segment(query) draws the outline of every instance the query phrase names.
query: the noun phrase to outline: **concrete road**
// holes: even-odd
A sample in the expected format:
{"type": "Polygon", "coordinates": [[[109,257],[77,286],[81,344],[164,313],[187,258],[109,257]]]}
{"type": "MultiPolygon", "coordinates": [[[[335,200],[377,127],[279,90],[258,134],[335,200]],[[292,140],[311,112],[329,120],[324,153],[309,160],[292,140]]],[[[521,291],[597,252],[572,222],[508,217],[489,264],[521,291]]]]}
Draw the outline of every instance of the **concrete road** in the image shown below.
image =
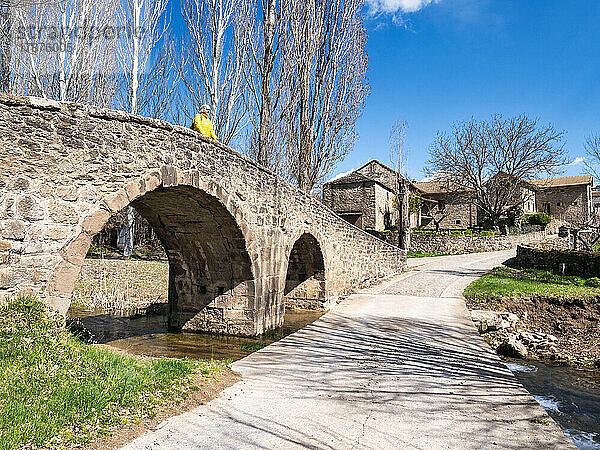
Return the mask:
{"type": "Polygon", "coordinates": [[[222,392],[220,396],[208,404],[169,420],[158,431],[149,432],[126,447],[130,449],[254,448],[275,449],[305,448],[356,449],[410,448],[421,449],[444,448],[575,448],[479,336],[459,295],[463,288],[483,271],[512,256],[512,252],[493,253],[411,260],[411,271],[375,289],[351,296],[312,325],[233,364],[233,369],[241,373],[245,379],[222,392]]]}

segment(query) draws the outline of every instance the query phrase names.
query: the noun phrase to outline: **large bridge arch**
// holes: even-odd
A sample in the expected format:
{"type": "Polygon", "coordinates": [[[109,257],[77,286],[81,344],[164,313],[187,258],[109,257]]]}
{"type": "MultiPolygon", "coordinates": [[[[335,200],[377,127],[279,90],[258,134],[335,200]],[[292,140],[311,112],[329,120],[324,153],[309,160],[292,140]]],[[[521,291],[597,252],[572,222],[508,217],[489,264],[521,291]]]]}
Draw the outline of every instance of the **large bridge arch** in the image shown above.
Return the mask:
{"type": "Polygon", "coordinates": [[[183,172],[171,167],[164,167],[159,171],[154,171],[126,183],[124,187],[100,199],[93,211],[84,217],[81,232],[67,243],[60,252],[63,259],[54,270],[46,289],[48,299],[56,309],[64,313],[69,307],[73,287],[93,238],[107,222],[111,215],[130,205],[148,221],[161,241],[169,259],[169,321],[172,328],[240,334],[254,334],[254,309],[255,291],[253,267],[246,245],[253,240],[245,220],[242,208],[225,189],[211,181],[201,181],[197,171],[183,172]]]}
{"type": "MultiPolygon", "coordinates": [[[[167,211],[152,217],[152,211],[167,198],[165,190],[201,200],[207,208],[224,213],[221,219],[235,225],[225,241],[244,242],[246,257],[236,257],[231,265],[239,272],[223,290],[250,275],[254,279],[242,288],[249,301],[242,307],[222,302],[223,315],[229,316],[231,326],[214,327],[217,331],[258,334],[283,324],[283,301],[289,254],[296,240],[306,231],[318,241],[324,259],[327,298],[332,301],[362,284],[370,283],[403,270],[406,262],[405,253],[373,237],[342,220],[320,202],[248,158],[187,128],[174,126],[165,122],[83,105],[1,94],[0,99],[0,299],[30,291],[64,314],[66,302],[92,236],[100,230],[110,215],[131,203],[137,205],[156,224],[167,211]],[[235,320],[248,325],[236,329],[235,320]]],[[[187,246],[198,250],[196,261],[209,259],[207,238],[194,240],[189,236],[178,243],[180,234],[165,233],[161,236],[176,250],[187,238],[187,246]]],[[[177,213],[191,208],[180,202],[172,212],[177,213]]],[[[196,282],[197,292],[203,292],[202,285],[196,282]]],[[[188,214],[182,220],[193,222],[188,214]]]]}

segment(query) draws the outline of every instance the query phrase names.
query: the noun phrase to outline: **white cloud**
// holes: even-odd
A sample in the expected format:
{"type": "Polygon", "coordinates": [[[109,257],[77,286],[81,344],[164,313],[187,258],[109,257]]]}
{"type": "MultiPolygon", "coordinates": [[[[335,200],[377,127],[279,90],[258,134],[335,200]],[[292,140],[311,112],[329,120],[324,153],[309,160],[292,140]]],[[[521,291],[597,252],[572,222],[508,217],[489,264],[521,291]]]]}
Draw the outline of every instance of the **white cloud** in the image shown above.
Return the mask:
{"type": "Polygon", "coordinates": [[[585,163],[586,159],[585,157],[576,157],[575,159],[567,164],[567,166],[576,166],[585,163]]]}
{"type": "Polygon", "coordinates": [[[352,169],[352,170],[338,174],[328,181],[329,182],[331,182],[341,178],[347,175],[348,175],[356,170],[357,169],[352,169]]]}
{"type": "Polygon", "coordinates": [[[400,13],[410,13],[415,12],[427,6],[432,3],[437,3],[442,0],[367,0],[372,14],[376,15],[381,14],[390,14],[394,15],[400,13]]]}

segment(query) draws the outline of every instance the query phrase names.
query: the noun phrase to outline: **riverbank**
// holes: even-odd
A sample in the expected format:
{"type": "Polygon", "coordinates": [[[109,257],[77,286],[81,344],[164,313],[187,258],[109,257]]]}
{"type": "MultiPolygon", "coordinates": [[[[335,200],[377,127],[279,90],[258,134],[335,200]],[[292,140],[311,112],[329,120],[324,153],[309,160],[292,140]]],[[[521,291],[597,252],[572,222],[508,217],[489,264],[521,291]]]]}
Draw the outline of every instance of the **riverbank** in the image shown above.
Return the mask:
{"type": "Polygon", "coordinates": [[[0,307],[0,449],[29,447],[58,448],[72,448],[90,445],[94,448],[107,448],[127,442],[171,415],[177,414],[210,400],[221,390],[237,381],[238,376],[229,369],[225,361],[138,358],[103,347],[81,343],[66,327],[64,321],[51,315],[39,301],[22,297],[0,307]]]}
{"type": "Polygon", "coordinates": [[[167,302],[169,262],[161,261],[146,261],[131,259],[95,259],[87,258],[84,262],[72,295],[72,304],[79,307],[96,308],[102,308],[108,310],[122,310],[143,309],[154,303],[167,302]]]}
{"type": "Polygon", "coordinates": [[[509,359],[504,362],[523,385],[554,420],[560,425],[564,432],[580,449],[591,450],[600,450],[600,372],[581,370],[566,366],[560,366],[546,362],[514,360],[509,359]]]}
{"type": "Polygon", "coordinates": [[[516,347],[520,356],[534,359],[554,361],[575,366],[600,369],[600,281],[596,278],[585,278],[555,275],[548,272],[533,270],[522,270],[505,267],[497,267],[467,287],[464,293],[470,311],[481,310],[500,311],[515,314],[518,319],[515,324],[507,324],[503,326],[480,330],[484,338],[494,349],[510,353],[510,347],[516,347]],[[524,353],[518,347],[526,349],[524,353]]]}

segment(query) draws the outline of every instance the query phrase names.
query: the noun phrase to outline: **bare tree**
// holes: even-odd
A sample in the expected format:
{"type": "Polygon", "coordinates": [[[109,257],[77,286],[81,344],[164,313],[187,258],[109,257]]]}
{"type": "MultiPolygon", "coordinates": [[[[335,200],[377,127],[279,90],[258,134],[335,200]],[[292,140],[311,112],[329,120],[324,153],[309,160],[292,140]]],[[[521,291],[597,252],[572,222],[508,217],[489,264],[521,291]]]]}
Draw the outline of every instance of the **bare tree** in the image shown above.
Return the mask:
{"type": "Polygon", "coordinates": [[[11,73],[15,75],[14,91],[19,94],[36,95],[59,100],[98,104],[104,106],[113,102],[115,91],[113,73],[115,65],[116,25],[113,21],[118,3],[117,0],[66,0],[58,2],[41,2],[13,9],[13,25],[18,31],[11,62],[11,73]]]}
{"type": "MultiPolygon", "coordinates": [[[[155,59],[152,69],[150,70],[150,58],[157,46],[165,36],[170,26],[170,17],[165,13],[169,0],[124,0],[119,11],[122,26],[126,31],[118,50],[119,58],[123,73],[123,81],[120,87],[121,91],[120,100],[122,109],[126,110],[133,114],[137,114],[141,111],[146,112],[139,106],[146,106],[151,100],[151,96],[157,94],[153,89],[159,84],[168,82],[168,76],[161,80],[156,78],[167,73],[159,66],[171,63],[160,58],[155,59]]],[[[171,43],[165,41],[162,51],[169,50],[171,43]]]]}
{"type": "Polygon", "coordinates": [[[593,133],[587,137],[584,146],[588,156],[585,163],[586,167],[594,176],[596,180],[600,180],[600,134],[593,133]]]}
{"type": "Polygon", "coordinates": [[[0,92],[9,92],[11,83],[10,77],[11,71],[11,55],[12,53],[10,37],[12,28],[12,18],[10,1],[6,0],[2,0],[0,3],[0,92]]]}
{"type": "Polygon", "coordinates": [[[367,36],[363,21],[364,0],[333,0],[325,2],[316,0],[289,2],[286,9],[286,19],[284,63],[286,90],[290,107],[285,123],[287,165],[290,176],[302,190],[309,192],[318,184],[353,147],[356,138],[355,124],[363,108],[365,99],[369,92],[366,75],[368,60],[365,47],[367,36]]]}
{"type": "Polygon", "coordinates": [[[285,101],[289,98],[284,95],[285,73],[282,66],[284,58],[282,52],[286,38],[285,14],[289,11],[288,4],[290,0],[260,0],[249,2],[249,11],[256,14],[248,14],[245,24],[248,45],[246,47],[249,52],[244,72],[244,80],[246,84],[245,95],[246,105],[248,109],[250,127],[247,138],[247,153],[261,164],[276,171],[281,168],[283,161],[283,121],[286,115],[288,103],[285,101]]]}
{"type": "Polygon", "coordinates": [[[242,0],[182,0],[182,13],[189,32],[189,43],[186,47],[187,54],[183,69],[185,73],[183,80],[190,98],[189,111],[190,116],[204,103],[211,105],[211,115],[220,141],[227,144],[239,135],[245,124],[246,118],[245,104],[243,96],[243,72],[246,62],[245,57],[248,53],[246,28],[244,22],[251,13],[248,2],[242,0]]]}
{"type": "Polygon", "coordinates": [[[389,139],[390,158],[395,174],[395,204],[397,212],[397,225],[398,231],[399,247],[403,249],[408,249],[410,242],[410,221],[409,200],[410,190],[409,185],[406,179],[407,171],[407,153],[405,148],[406,132],[408,125],[406,121],[396,121],[391,128],[389,139]]]}
{"type": "Polygon", "coordinates": [[[429,173],[434,174],[440,179],[463,186],[472,191],[473,201],[486,215],[493,225],[497,225],[502,215],[508,208],[522,203],[524,186],[527,180],[536,178],[543,174],[549,176],[555,174],[564,162],[563,131],[558,131],[551,125],[539,125],[538,119],[531,119],[524,115],[505,119],[499,114],[486,121],[473,120],[456,124],[451,133],[439,133],[431,148],[429,173]]]}

